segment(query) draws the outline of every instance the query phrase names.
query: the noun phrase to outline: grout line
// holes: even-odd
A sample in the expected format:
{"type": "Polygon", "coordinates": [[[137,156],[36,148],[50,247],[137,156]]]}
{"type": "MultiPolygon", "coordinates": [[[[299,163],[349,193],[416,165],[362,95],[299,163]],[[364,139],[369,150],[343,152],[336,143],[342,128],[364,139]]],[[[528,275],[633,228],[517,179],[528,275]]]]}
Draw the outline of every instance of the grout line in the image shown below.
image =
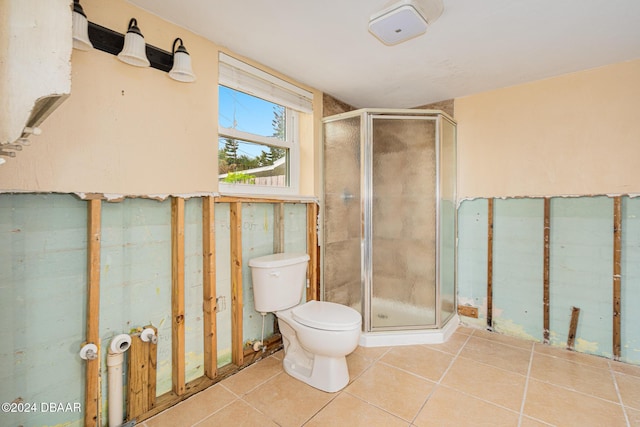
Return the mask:
{"type": "Polygon", "coordinates": [[[458,350],[453,356],[449,364],[443,373],[435,384],[434,389],[430,392],[412,420],[411,421],[411,425],[414,425],[415,422],[420,413],[424,410],[424,408],[431,397],[436,391],[440,385],[441,382],[449,371],[460,354],[469,341],[473,333],[467,335],[465,340],[458,350]]]}
{"type": "Polygon", "coordinates": [[[524,414],[524,410],[528,388],[529,380],[531,372],[533,360],[535,343],[531,343],[531,349],[529,363],[526,377],[525,384],[520,411],[518,422],[518,427],[522,426],[522,422],[524,414]]]}
{"type": "Polygon", "coordinates": [[[608,361],[609,369],[609,371],[612,377],[614,385],[623,413],[627,426],[627,427],[631,426],[625,406],[620,392],[615,373],[611,365],[611,361],[608,361]]]}
{"type": "Polygon", "coordinates": [[[393,413],[386,409],[379,406],[372,402],[368,401],[361,397],[353,394],[347,391],[344,391],[344,393],[365,403],[368,405],[372,406],[388,414],[399,420],[413,424],[412,422],[405,419],[396,414],[393,413]]]}

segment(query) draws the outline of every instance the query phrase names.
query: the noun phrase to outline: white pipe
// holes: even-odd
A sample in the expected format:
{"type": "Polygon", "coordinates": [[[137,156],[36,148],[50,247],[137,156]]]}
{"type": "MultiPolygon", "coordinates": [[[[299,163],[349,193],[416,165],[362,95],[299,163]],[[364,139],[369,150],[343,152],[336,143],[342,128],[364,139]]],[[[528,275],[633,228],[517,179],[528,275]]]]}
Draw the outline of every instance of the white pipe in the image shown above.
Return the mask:
{"type": "Polygon", "coordinates": [[[107,354],[108,395],[108,427],[118,427],[122,425],[124,417],[123,406],[123,371],[122,367],[124,359],[124,353],[130,348],[131,338],[128,334],[122,334],[113,338],[107,354]]]}

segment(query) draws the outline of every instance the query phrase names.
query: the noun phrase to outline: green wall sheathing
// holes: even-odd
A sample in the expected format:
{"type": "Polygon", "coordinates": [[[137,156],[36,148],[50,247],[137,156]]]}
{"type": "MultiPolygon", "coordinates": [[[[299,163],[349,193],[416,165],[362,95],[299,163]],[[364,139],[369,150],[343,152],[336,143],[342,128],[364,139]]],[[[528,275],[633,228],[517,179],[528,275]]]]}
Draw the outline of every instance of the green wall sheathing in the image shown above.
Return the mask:
{"type": "Polygon", "coordinates": [[[640,315],[640,310],[638,304],[640,300],[640,198],[622,197],[622,239],[621,280],[621,360],[629,363],[640,364],[640,315]]]}
{"type": "MultiPolygon", "coordinates": [[[[84,416],[82,412],[41,412],[42,403],[72,403],[84,409],[85,363],[79,356],[80,346],[85,342],[87,269],[87,219],[88,203],[71,195],[0,194],[0,343],[0,399],[7,403],[17,399],[38,405],[38,413],[0,414],[0,425],[46,426],[51,425],[81,426],[84,416]]],[[[106,355],[111,340],[115,335],[131,332],[150,324],[158,328],[157,396],[170,391],[172,386],[171,315],[171,200],[127,199],[117,203],[101,202],[100,307],[99,321],[103,425],[107,422],[107,378],[106,355]]],[[[190,381],[203,375],[202,222],[202,198],[185,199],[185,380],[190,381]]],[[[274,204],[243,204],[243,276],[245,339],[260,339],[263,318],[254,309],[248,260],[274,252],[274,204]]],[[[228,203],[215,203],[215,221],[218,367],[231,363],[231,302],[230,219],[228,203]]],[[[284,203],[284,249],[290,252],[306,252],[306,204],[284,203]]],[[[265,321],[265,337],[273,333],[273,315],[265,321]]]]}
{"type": "Polygon", "coordinates": [[[486,325],[487,269],[487,237],[488,205],[486,199],[463,200],[458,209],[458,241],[457,276],[458,306],[471,305],[479,308],[479,319],[465,318],[465,322],[472,323],[482,326],[486,325]]]}
{"type": "Polygon", "coordinates": [[[284,205],[284,229],[285,241],[284,248],[285,252],[296,253],[307,253],[307,236],[306,232],[307,220],[307,204],[293,204],[289,203],[284,205]]]}
{"type": "Polygon", "coordinates": [[[203,328],[203,260],[202,231],[202,198],[192,198],[185,201],[185,275],[184,283],[185,305],[185,380],[188,382],[204,375],[204,351],[203,328]]]}
{"type": "Polygon", "coordinates": [[[78,354],[85,335],[86,313],[86,285],[87,241],[86,234],[87,212],[85,203],[70,195],[0,194],[0,343],[0,402],[11,402],[18,399],[27,404],[36,404],[35,413],[0,413],[0,426],[44,426],[62,424],[69,426],[81,426],[84,414],[80,412],[48,412],[40,406],[49,402],[79,404],[84,409],[84,364],[78,354]]]}
{"type": "Polygon", "coordinates": [[[610,357],[612,353],[612,286],[613,264],[613,199],[606,197],[582,197],[578,198],[555,198],[551,200],[550,265],[550,341],[551,345],[566,346],[572,306],[580,308],[579,321],[576,334],[575,347],[577,351],[610,357]]]}
{"type": "MultiPolygon", "coordinates": [[[[247,203],[242,205],[242,249],[243,269],[242,273],[243,281],[243,342],[260,340],[262,335],[262,326],[263,318],[254,308],[253,289],[251,271],[248,265],[249,261],[254,258],[274,253],[274,205],[262,203],[247,203]]],[[[268,313],[264,320],[264,336],[268,337],[274,333],[274,314],[268,313]]]]}
{"type": "MultiPolygon", "coordinates": [[[[156,392],[158,396],[171,390],[171,233],[171,202],[168,200],[161,202],[146,199],[126,199],[119,203],[102,203],[101,279],[100,288],[100,336],[105,355],[112,337],[151,324],[158,329],[157,379],[156,392]]],[[[103,402],[106,403],[107,392],[106,385],[106,356],[102,360],[103,382],[103,402]]]]}
{"type": "Polygon", "coordinates": [[[544,199],[496,199],[494,203],[493,254],[493,327],[495,331],[523,338],[541,341],[543,337],[543,304],[543,263],[544,241],[543,237],[544,223],[544,199]]]}
{"type": "MultiPolygon", "coordinates": [[[[601,196],[551,198],[549,282],[550,345],[566,347],[573,306],[580,308],[580,312],[574,350],[612,358],[613,348],[613,197],[601,196]]],[[[494,199],[493,222],[493,327],[497,332],[537,341],[543,341],[544,303],[543,299],[544,249],[544,198],[494,199]]],[[[487,199],[463,200],[458,210],[458,304],[479,307],[479,319],[462,317],[463,322],[486,327],[487,264],[488,258],[487,199]]],[[[636,308],[640,297],[640,198],[624,196],[622,201],[621,318],[621,360],[640,365],[640,311],[636,308]]]]}
{"type": "Polygon", "coordinates": [[[230,228],[230,211],[228,203],[215,203],[215,250],[217,311],[216,315],[217,331],[217,366],[220,367],[230,364],[232,360],[232,344],[231,287],[230,228]]]}

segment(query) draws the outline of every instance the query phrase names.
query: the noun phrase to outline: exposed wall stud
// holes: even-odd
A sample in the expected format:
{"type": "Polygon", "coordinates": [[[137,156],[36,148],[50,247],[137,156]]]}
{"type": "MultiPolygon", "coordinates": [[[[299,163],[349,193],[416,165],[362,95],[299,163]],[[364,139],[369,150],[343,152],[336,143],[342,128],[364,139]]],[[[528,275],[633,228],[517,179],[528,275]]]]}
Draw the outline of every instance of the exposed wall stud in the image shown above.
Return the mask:
{"type": "Polygon", "coordinates": [[[487,327],[492,330],[492,309],[493,287],[493,231],[494,223],[493,218],[494,202],[494,198],[487,199],[488,205],[488,224],[487,263],[487,327]]]}
{"type": "MultiPolygon", "coordinates": [[[[140,333],[132,335],[131,346],[128,351],[127,394],[127,420],[134,420],[154,407],[156,399],[156,392],[157,344],[151,341],[145,342],[140,339],[140,333]]],[[[144,328],[152,328],[157,337],[157,330],[154,326],[149,325],[144,328]]]]}
{"type": "Polygon", "coordinates": [[[217,374],[217,336],[216,315],[217,311],[216,298],[215,241],[215,205],[213,197],[209,196],[203,198],[202,226],[203,234],[203,316],[204,364],[204,372],[206,376],[213,379],[217,374]]]}
{"type": "MultiPolygon", "coordinates": [[[[87,204],[88,208],[88,228],[87,285],[87,310],[86,343],[94,343],[98,348],[98,356],[100,354],[99,318],[100,302],[100,269],[101,239],[101,200],[89,200],[87,204]]],[[[100,357],[86,361],[85,400],[84,413],[84,426],[98,426],[101,402],[100,393],[100,357]]]]}
{"type": "Polygon", "coordinates": [[[550,197],[544,197],[544,231],[543,235],[544,243],[543,278],[543,339],[545,344],[549,344],[550,340],[550,258],[550,197]]]}
{"type": "Polygon", "coordinates": [[[284,203],[276,203],[273,205],[274,215],[274,227],[273,231],[274,235],[273,246],[273,253],[281,253],[285,251],[285,231],[284,208],[284,203]]]}
{"type": "Polygon", "coordinates": [[[621,266],[622,244],[622,204],[621,195],[614,197],[614,220],[613,263],[613,351],[613,356],[615,360],[619,360],[621,355],[621,266]]]}
{"type": "Polygon", "coordinates": [[[567,344],[567,349],[572,350],[574,349],[574,346],[578,323],[580,308],[576,307],[572,307],[571,319],[570,324],[568,335],[567,344]]]}
{"type": "Polygon", "coordinates": [[[185,394],[185,321],[184,316],[185,312],[184,289],[184,210],[185,199],[174,197],[171,199],[172,233],[172,344],[172,378],[173,392],[179,395],[185,394]]]}
{"type": "Polygon", "coordinates": [[[230,205],[230,229],[231,271],[232,311],[232,363],[238,366],[242,366],[244,361],[243,352],[243,288],[242,265],[242,202],[232,202],[230,205]]]}
{"type": "Polygon", "coordinates": [[[319,253],[317,227],[318,221],[318,205],[315,203],[309,203],[307,206],[307,251],[310,258],[308,270],[308,275],[309,285],[307,289],[307,300],[320,300],[319,277],[319,253]]]}

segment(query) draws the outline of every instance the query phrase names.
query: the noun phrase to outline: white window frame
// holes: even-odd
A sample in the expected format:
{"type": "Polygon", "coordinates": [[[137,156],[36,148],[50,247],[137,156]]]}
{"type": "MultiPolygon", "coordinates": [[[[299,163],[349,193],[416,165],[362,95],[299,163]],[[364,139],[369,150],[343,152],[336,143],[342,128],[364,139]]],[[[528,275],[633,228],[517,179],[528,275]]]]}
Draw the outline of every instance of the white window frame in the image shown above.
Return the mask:
{"type": "Polygon", "coordinates": [[[235,184],[218,182],[220,192],[229,194],[254,195],[268,194],[269,195],[293,195],[298,194],[299,190],[300,162],[300,151],[298,137],[298,113],[290,109],[285,107],[285,130],[286,140],[282,140],[274,137],[267,137],[231,128],[227,128],[219,125],[218,132],[219,133],[218,144],[219,148],[219,139],[226,137],[243,141],[257,143],[262,145],[271,146],[278,148],[283,148],[288,150],[288,186],[280,187],[251,184],[235,184]]]}
{"type": "Polygon", "coordinates": [[[299,111],[306,112],[312,112],[312,94],[287,82],[221,52],[219,56],[220,69],[219,86],[224,86],[265,100],[285,107],[285,140],[260,135],[218,125],[218,150],[220,138],[226,137],[288,150],[288,186],[280,187],[250,184],[232,184],[218,181],[219,192],[223,194],[284,196],[299,195],[300,171],[299,111]]]}

